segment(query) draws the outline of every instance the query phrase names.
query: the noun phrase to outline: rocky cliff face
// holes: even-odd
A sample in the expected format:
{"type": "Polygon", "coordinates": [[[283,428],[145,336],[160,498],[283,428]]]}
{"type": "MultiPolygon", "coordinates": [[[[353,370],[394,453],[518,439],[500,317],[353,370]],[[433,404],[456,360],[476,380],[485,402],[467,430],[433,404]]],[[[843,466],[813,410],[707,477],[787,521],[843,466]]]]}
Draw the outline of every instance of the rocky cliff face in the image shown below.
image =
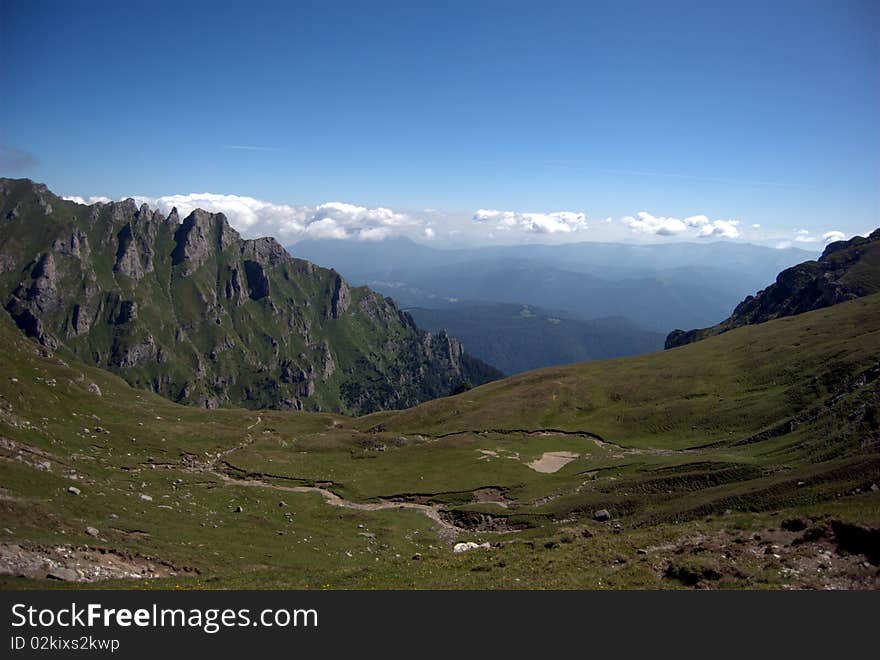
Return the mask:
{"type": "Polygon", "coordinates": [[[739,304],[728,319],[712,327],[687,331],[675,330],[667,336],[665,348],[680,346],[742,326],[765,322],[773,319],[802,313],[880,292],[880,228],[867,237],[855,237],[848,241],[840,241],[829,244],[818,261],[808,261],[780,272],[775,283],[753,296],[749,296],[739,304]]]}
{"type": "Polygon", "coordinates": [[[422,332],[393,302],[365,288],[352,289],[337,273],[294,258],[271,238],[243,240],[222,215],[196,210],[181,220],[176,210],[167,216],[132,201],[85,206],[59,199],[41,185],[25,180],[0,179],[0,302],[22,331],[50,348],[63,350],[118,373],[135,386],[148,388],[174,400],[209,407],[225,405],[361,413],[408,406],[498,377],[497,371],[465,354],[456,339],[422,332]]]}

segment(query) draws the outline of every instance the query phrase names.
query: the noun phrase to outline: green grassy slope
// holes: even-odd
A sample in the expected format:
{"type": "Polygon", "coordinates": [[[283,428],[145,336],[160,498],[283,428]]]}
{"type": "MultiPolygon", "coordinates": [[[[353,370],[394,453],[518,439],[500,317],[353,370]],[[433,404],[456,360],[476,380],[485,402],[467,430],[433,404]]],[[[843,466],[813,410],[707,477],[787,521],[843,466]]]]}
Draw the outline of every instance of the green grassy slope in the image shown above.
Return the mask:
{"type": "MultiPolygon", "coordinates": [[[[678,349],[637,357],[544,369],[405,410],[352,418],[326,414],[193,409],[132,388],[113,375],[54,355],[0,322],[0,549],[16,544],[30,552],[60,544],[153,558],[200,571],[172,577],[105,581],[107,587],[421,587],[779,587],[878,586],[875,548],[880,524],[880,494],[871,489],[880,479],[880,296],[870,296],[818,311],[737,330],[678,349]],[[555,472],[540,472],[528,466],[548,452],[568,452],[569,461],[555,472]],[[454,554],[450,543],[469,540],[493,543],[491,549],[454,554]],[[323,497],[345,498],[351,507],[330,506],[323,497]],[[610,512],[607,523],[592,520],[599,508],[610,512]],[[324,488],[326,495],[294,489],[324,488]],[[73,484],[81,495],[65,492],[73,484]]],[[[10,588],[75,584],[6,576],[0,585],[10,588]]]]}

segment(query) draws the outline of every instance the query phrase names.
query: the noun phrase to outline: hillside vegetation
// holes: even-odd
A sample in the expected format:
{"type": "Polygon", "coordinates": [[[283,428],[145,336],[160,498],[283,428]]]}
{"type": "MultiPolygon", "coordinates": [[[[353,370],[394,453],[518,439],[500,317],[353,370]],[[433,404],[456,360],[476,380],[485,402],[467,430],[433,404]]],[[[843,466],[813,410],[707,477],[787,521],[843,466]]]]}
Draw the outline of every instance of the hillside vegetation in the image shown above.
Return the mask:
{"type": "Polygon", "coordinates": [[[0,541],[3,573],[4,587],[75,586],[100,576],[102,586],[126,588],[295,587],[539,588],[544,587],[876,587],[880,517],[880,296],[873,295],[793,317],[738,329],[683,347],[649,355],[553,368],[527,373],[405,410],[351,418],[336,415],[185,407],[131,387],[114,375],[58,355],[0,322],[0,442],[0,541]],[[451,545],[467,541],[489,546],[455,554],[451,545]],[[46,582],[47,568],[74,571],[46,582]]]}

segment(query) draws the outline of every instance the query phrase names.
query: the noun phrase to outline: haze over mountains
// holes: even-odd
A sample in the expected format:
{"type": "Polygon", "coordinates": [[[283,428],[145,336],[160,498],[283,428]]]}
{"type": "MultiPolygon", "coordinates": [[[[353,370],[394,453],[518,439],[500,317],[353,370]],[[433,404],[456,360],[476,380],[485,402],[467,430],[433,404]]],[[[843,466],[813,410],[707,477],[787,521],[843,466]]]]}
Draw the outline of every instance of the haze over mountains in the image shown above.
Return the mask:
{"type": "Polygon", "coordinates": [[[463,304],[437,308],[407,308],[408,312],[420,327],[436,332],[446,330],[463,342],[469,352],[509,375],[544,367],[590,360],[604,359],[651,352],[663,347],[663,334],[649,331],[622,317],[610,317],[588,320],[575,319],[562,312],[551,312],[535,306],[504,303],[463,304]]]}
{"type": "Polygon", "coordinates": [[[674,327],[704,324],[723,318],[734,303],[772,282],[779,270],[813,257],[812,253],[795,248],[777,249],[729,242],[644,245],[590,243],[488,247],[454,250],[435,249],[401,238],[375,242],[323,240],[299,242],[289,247],[293,254],[336,269],[353,281],[371,286],[394,298],[402,306],[441,307],[462,302],[502,302],[534,305],[566,312],[582,319],[624,316],[651,330],[665,332],[674,327]]]}
{"type": "Polygon", "coordinates": [[[337,269],[353,282],[364,284],[391,297],[428,330],[446,328],[461,337],[469,351],[508,373],[579,360],[631,355],[663,347],[658,337],[677,327],[707,326],[724,318],[738,301],[771,283],[780,270],[813,257],[813,253],[795,248],[778,249],[732,242],[684,243],[641,245],[590,242],[555,245],[492,246],[466,249],[437,249],[402,238],[377,241],[306,240],[289,247],[293,254],[337,269]],[[551,327],[534,322],[537,316],[567,319],[565,323],[551,327]],[[530,320],[518,315],[522,304],[538,309],[530,320]]]}

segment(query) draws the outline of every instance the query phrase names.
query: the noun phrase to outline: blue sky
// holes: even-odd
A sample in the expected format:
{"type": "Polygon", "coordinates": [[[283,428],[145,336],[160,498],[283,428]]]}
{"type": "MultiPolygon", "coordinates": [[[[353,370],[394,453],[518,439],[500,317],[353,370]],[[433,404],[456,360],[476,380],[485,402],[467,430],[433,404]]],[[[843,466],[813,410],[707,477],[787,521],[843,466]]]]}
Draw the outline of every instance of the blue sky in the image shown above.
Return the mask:
{"type": "Polygon", "coordinates": [[[440,240],[450,231],[469,240],[683,239],[718,221],[735,222],[739,240],[782,241],[808,236],[819,247],[823,232],[860,233],[880,225],[880,2],[792,2],[287,2],[47,2],[4,0],[0,5],[0,50],[4,95],[0,110],[0,174],[38,179],[64,195],[159,198],[205,192],[243,197],[254,215],[237,220],[245,229],[280,232],[285,221],[294,233],[324,220],[324,229],[354,227],[347,238],[373,226],[440,240]],[[380,206],[407,220],[370,219],[380,206]],[[550,215],[558,211],[584,214],[584,222],[550,215]],[[474,221],[480,209],[503,213],[474,221]],[[327,210],[326,201],[352,205],[327,210]]]}

